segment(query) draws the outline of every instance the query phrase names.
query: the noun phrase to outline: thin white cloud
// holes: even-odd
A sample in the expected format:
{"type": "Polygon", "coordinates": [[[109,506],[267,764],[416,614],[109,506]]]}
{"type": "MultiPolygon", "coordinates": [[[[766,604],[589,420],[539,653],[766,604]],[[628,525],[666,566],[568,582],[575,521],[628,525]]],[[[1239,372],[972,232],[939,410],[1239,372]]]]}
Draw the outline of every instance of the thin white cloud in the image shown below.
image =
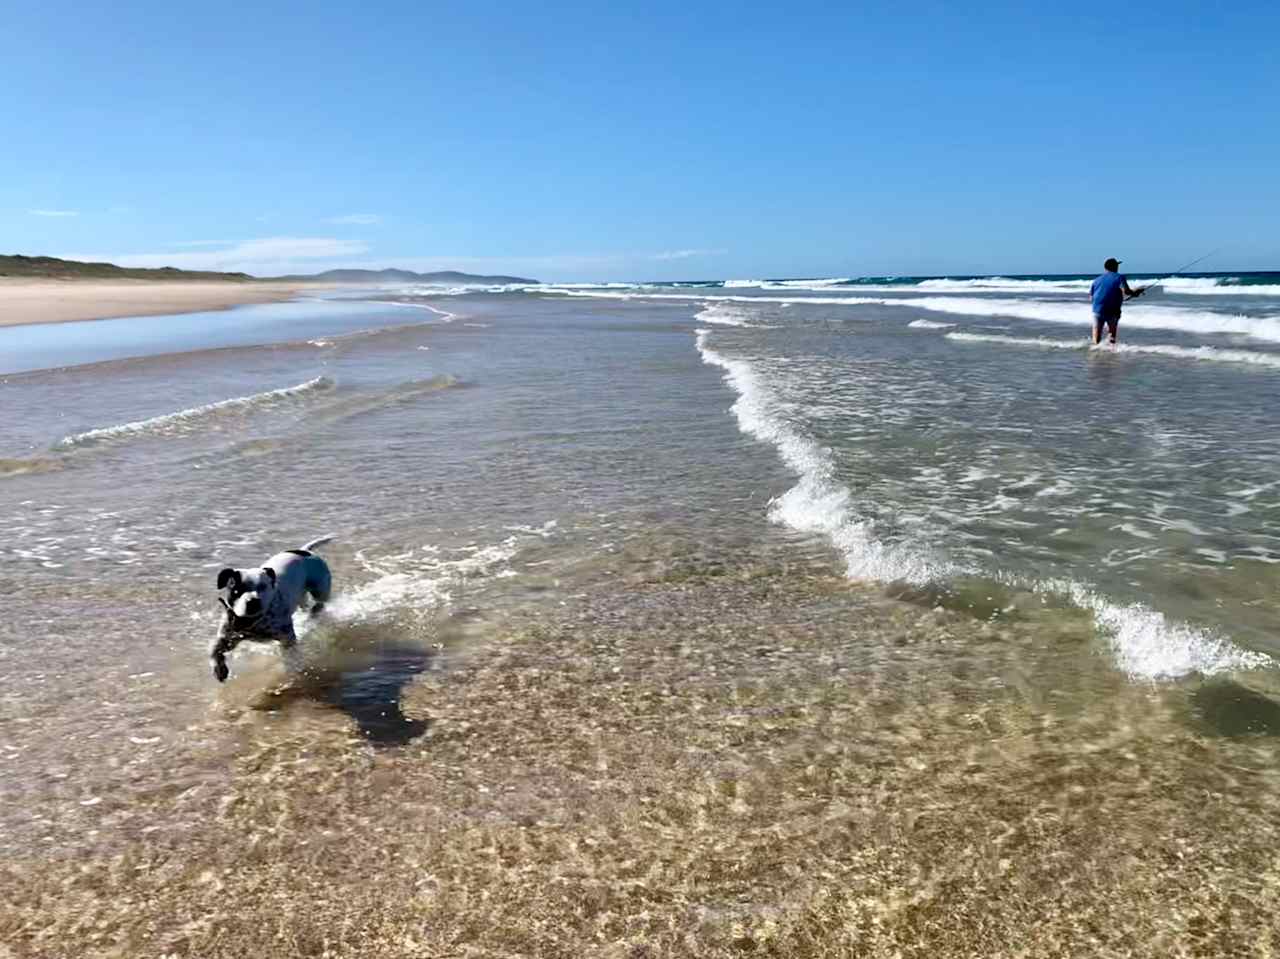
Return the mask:
{"type": "MultiPolygon", "coordinates": [[[[227,244],[221,249],[194,250],[118,255],[73,256],[74,259],[106,260],[127,267],[156,267],[169,266],[182,269],[242,272],[265,275],[312,271],[332,265],[322,261],[363,256],[369,252],[367,245],[361,242],[329,238],[303,237],[272,237],[227,244]]],[[[203,241],[196,241],[196,245],[208,245],[203,241]]]]}
{"type": "Polygon", "coordinates": [[[363,214],[351,214],[329,218],[326,222],[333,224],[344,225],[375,225],[381,223],[383,219],[382,215],[365,213],[363,214]]]}
{"type": "Polygon", "coordinates": [[[31,215],[46,217],[74,217],[79,215],[79,211],[65,210],[33,209],[27,212],[31,215]]]}
{"type": "Polygon", "coordinates": [[[723,256],[729,252],[724,249],[681,249],[652,254],[651,259],[661,261],[678,260],[706,256],[723,256]]]}

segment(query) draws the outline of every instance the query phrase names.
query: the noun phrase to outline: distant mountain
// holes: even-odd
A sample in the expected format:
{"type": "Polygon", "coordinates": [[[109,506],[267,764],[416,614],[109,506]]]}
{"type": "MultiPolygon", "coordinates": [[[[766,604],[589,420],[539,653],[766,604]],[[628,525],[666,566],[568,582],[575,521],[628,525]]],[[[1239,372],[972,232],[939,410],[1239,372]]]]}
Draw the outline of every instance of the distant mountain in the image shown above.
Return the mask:
{"type": "Polygon", "coordinates": [[[205,280],[250,281],[254,279],[250,274],[182,270],[170,267],[156,268],[125,268],[113,264],[76,261],[44,256],[0,255],[0,276],[30,278],[81,279],[205,280]]]}
{"type": "Polygon", "coordinates": [[[311,275],[293,275],[271,278],[278,281],[302,282],[359,283],[379,284],[396,283],[420,283],[430,285],[534,285],[539,281],[527,278],[501,275],[476,275],[455,271],[444,271],[424,273],[398,269],[369,270],[361,269],[334,269],[311,275]]]}

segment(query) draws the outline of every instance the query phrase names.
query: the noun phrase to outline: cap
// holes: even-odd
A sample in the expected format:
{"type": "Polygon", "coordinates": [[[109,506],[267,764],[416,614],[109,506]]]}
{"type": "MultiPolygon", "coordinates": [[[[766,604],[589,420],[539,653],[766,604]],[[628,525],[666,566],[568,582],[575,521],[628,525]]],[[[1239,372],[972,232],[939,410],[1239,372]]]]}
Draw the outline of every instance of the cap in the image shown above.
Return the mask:
{"type": "Polygon", "coordinates": [[[1111,270],[1116,270],[1118,267],[1121,261],[1114,258],[1108,258],[1104,263],[1104,269],[1111,270]]]}

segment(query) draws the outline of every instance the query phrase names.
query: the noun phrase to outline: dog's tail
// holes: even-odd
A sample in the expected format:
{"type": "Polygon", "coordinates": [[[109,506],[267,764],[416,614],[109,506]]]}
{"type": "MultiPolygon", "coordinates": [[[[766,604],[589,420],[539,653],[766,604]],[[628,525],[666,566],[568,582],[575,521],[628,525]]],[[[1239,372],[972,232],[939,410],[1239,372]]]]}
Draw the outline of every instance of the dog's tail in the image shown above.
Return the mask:
{"type": "Polygon", "coordinates": [[[326,535],[313,540],[300,547],[304,551],[311,551],[332,541],[333,537],[332,535],[326,535]]]}

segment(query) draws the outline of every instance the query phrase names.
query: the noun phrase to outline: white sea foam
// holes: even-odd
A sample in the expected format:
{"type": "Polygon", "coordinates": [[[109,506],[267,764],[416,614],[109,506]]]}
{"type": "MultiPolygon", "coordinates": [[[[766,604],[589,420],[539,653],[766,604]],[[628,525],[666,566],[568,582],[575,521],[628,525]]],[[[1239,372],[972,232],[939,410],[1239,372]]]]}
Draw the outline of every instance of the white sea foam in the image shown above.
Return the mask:
{"type": "Polygon", "coordinates": [[[1091,342],[1086,338],[1071,340],[1059,340],[1044,338],[1020,337],[962,332],[952,332],[945,335],[947,339],[960,342],[979,343],[988,343],[1057,349],[1083,350],[1092,346],[1091,342]]]}
{"type": "Polygon", "coordinates": [[[955,328],[956,324],[954,323],[938,322],[925,319],[917,319],[907,323],[908,327],[912,328],[934,330],[955,328]]]}
{"type": "Polygon", "coordinates": [[[330,621],[366,624],[432,616],[451,603],[457,590],[482,579],[503,579],[517,574],[510,563],[530,539],[545,539],[554,534],[556,523],[552,521],[542,526],[514,528],[513,534],[496,543],[471,545],[450,549],[430,545],[398,553],[378,556],[362,551],[356,553],[355,561],[373,578],[349,590],[339,593],[326,607],[326,616],[317,621],[301,613],[295,618],[295,627],[300,636],[330,621]]]}
{"type": "Polygon", "coordinates": [[[598,290],[587,290],[564,287],[548,287],[538,292],[564,296],[629,300],[663,300],[705,302],[727,302],[789,305],[793,303],[844,305],[869,305],[907,302],[902,299],[886,300],[881,298],[865,297],[824,297],[790,296],[786,297],[752,296],[712,293],[670,293],[641,291],[629,292],[598,290]]]}
{"type": "Polygon", "coordinates": [[[1126,344],[1093,346],[1088,339],[1068,340],[1018,337],[960,332],[953,332],[945,335],[949,339],[961,342],[988,343],[1016,346],[1026,346],[1053,349],[1081,350],[1090,348],[1122,354],[1137,354],[1166,356],[1178,359],[1239,363],[1280,368],[1280,353],[1271,353],[1206,346],[1198,347],[1184,347],[1167,344],[1126,344]]]}
{"type": "Polygon", "coordinates": [[[228,399],[146,419],[91,430],[67,436],[56,444],[56,448],[70,448],[146,435],[169,435],[187,432],[201,422],[221,414],[242,412],[274,404],[332,388],[335,383],[327,377],[321,376],[298,385],[251,395],[228,399]]]}
{"type": "MultiPolygon", "coordinates": [[[[1132,305],[1125,307],[1122,323],[1128,327],[1177,330],[1199,335],[1221,333],[1236,333],[1273,341],[1280,341],[1280,316],[1249,316],[1167,306],[1132,305]]],[[[1093,321],[1087,302],[1074,303],[1020,299],[947,297],[934,297],[912,297],[879,301],[884,305],[902,305],[938,312],[970,316],[1002,316],[1089,327],[1093,321]]]]}
{"type": "Polygon", "coordinates": [[[824,534],[844,557],[848,577],[886,582],[901,581],[924,583],[950,571],[908,548],[885,544],[874,537],[869,523],[858,519],[851,505],[852,492],[834,479],[835,467],[830,452],[788,424],[780,412],[780,401],[748,361],[727,358],[706,345],[711,330],[697,330],[696,344],[704,362],[724,370],[724,379],[739,396],[731,408],[743,432],[774,446],[788,467],[800,476],[797,484],[769,504],[769,519],[798,531],[824,534]]]}
{"type": "MultiPolygon", "coordinates": [[[[634,300],[663,300],[811,305],[904,307],[954,315],[1015,318],[1088,327],[1092,321],[1089,304],[1083,297],[1078,301],[991,297],[968,297],[956,295],[875,297],[861,296],[795,296],[779,297],[718,294],[595,291],[550,287],[542,291],[559,295],[634,300]]],[[[1165,305],[1131,304],[1125,308],[1123,321],[1128,327],[1177,330],[1195,334],[1241,334],[1280,343],[1280,315],[1252,316],[1165,305]]]]}
{"type": "MultiPolygon", "coordinates": [[[[1081,294],[1089,290],[1092,280],[1087,278],[1077,279],[1022,279],[993,276],[962,279],[943,278],[922,280],[911,288],[931,292],[997,292],[1063,294],[1081,294]]],[[[1132,280],[1131,285],[1149,287],[1158,286],[1168,293],[1180,295],[1224,296],[1280,296],[1280,285],[1242,285],[1233,277],[1197,277],[1171,276],[1157,279],[1132,280]]]]}
{"type": "Polygon", "coordinates": [[[1036,292],[1059,293],[1086,291],[1090,288],[1091,279],[1016,279],[994,276],[981,278],[957,279],[943,278],[923,280],[909,288],[932,292],[960,291],[965,292],[985,291],[1000,292],[1036,292]]]}
{"type": "MultiPolygon", "coordinates": [[[[925,279],[913,284],[858,284],[856,289],[861,292],[996,293],[1009,293],[1063,295],[1083,295],[1090,289],[1092,278],[1026,279],[992,276],[960,279],[947,278],[925,279]]],[[[1280,285],[1242,285],[1230,278],[1216,277],[1189,277],[1174,276],[1157,279],[1133,280],[1132,285],[1150,287],[1158,286],[1168,293],[1180,295],[1216,296],[1280,296],[1280,285]]],[[[849,279],[776,281],[756,280],[726,281],[725,286],[777,289],[784,288],[823,290],[848,284],[849,279]]]]}
{"type": "Polygon", "coordinates": [[[535,292],[543,292],[561,287],[583,290],[635,289],[641,288],[643,284],[624,282],[609,282],[605,283],[577,283],[555,284],[537,284],[523,288],[535,292]]]}
{"type": "Polygon", "coordinates": [[[458,317],[457,315],[447,311],[441,310],[433,306],[426,304],[413,302],[395,301],[387,301],[389,305],[426,310],[437,314],[442,317],[443,322],[451,322],[458,317]]]}
{"type": "Polygon", "coordinates": [[[422,296],[459,296],[477,293],[490,293],[495,294],[530,291],[536,291],[541,284],[520,283],[516,284],[472,284],[442,285],[421,284],[400,288],[401,295],[422,296]]]}
{"type": "MultiPolygon", "coordinates": [[[[743,432],[774,446],[788,466],[800,476],[796,485],[770,503],[769,519],[794,529],[825,535],[843,555],[850,578],[923,583],[969,571],[933,559],[920,550],[888,545],[874,538],[870,525],[856,517],[851,490],[837,481],[832,455],[787,420],[784,404],[751,361],[726,357],[708,346],[713,330],[699,329],[696,342],[704,362],[722,369],[725,380],[738,395],[732,409],[743,432]]],[[[1112,647],[1118,667],[1136,680],[1167,680],[1194,673],[1209,674],[1277,665],[1269,656],[1239,648],[1215,632],[1168,619],[1163,613],[1139,604],[1122,604],[1104,598],[1086,586],[1069,580],[1032,584],[1036,592],[1061,594],[1093,615],[1096,626],[1112,647]]],[[[1066,488],[1061,485],[1041,491],[1045,496],[1061,494],[1066,488]]],[[[986,475],[971,471],[965,480],[987,479],[986,475]]],[[[1063,347],[1084,348],[1085,342],[1070,342],[1063,347]]],[[[1005,337],[986,337],[1003,342],[1005,337]]],[[[1038,346],[1043,341],[1026,340],[1038,346]]]]}
{"type": "Polygon", "coordinates": [[[1280,285],[1270,284],[1242,285],[1223,278],[1170,277],[1154,281],[1137,281],[1141,285],[1160,285],[1166,292],[1181,295],[1216,296],[1248,296],[1271,297],[1280,296],[1280,285]]]}
{"type": "Polygon", "coordinates": [[[1060,593],[1082,608],[1092,612],[1098,628],[1108,639],[1120,668],[1131,677],[1150,680],[1171,679],[1195,673],[1208,675],[1237,670],[1276,666],[1275,660],[1264,654],[1242,649],[1214,632],[1187,624],[1171,621],[1163,614],[1140,604],[1117,604],[1100,597],[1077,582],[1054,582],[1042,585],[1042,591],[1060,593]]]}
{"type": "Polygon", "coordinates": [[[850,282],[849,278],[845,277],[837,278],[793,279],[787,280],[741,279],[725,280],[722,287],[726,289],[745,288],[755,288],[773,290],[814,290],[819,291],[841,286],[850,282]]]}
{"type": "Polygon", "coordinates": [[[697,321],[720,325],[743,327],[747,325],[751,315],[741,308],[723,304],[715,304],[705,308],[695,315],[697,321]]]}

